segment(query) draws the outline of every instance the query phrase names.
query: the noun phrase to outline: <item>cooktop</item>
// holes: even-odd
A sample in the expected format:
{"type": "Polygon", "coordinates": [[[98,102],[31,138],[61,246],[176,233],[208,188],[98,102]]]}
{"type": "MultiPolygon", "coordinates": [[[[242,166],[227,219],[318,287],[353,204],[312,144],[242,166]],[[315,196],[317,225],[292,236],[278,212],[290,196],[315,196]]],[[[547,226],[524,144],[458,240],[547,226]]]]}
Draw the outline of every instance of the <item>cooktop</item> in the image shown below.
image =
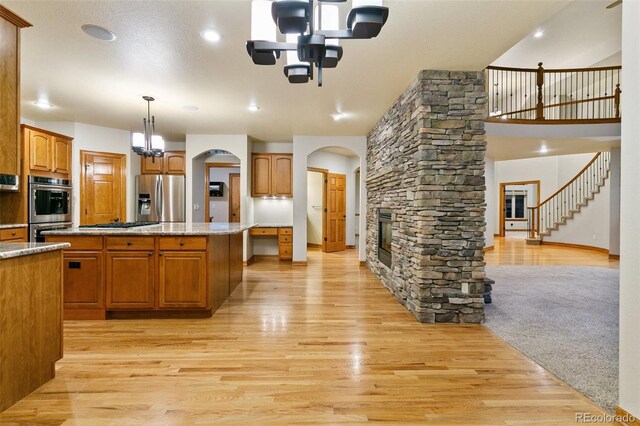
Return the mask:
{"type": "Polygon", "coordinates": [[[113,223],[108,223],[88,225],[83,225],[79,228],[117,228],[115,229],[137,227],[151,225],[155,225],[159,222],[111,222],[113,223]]]}

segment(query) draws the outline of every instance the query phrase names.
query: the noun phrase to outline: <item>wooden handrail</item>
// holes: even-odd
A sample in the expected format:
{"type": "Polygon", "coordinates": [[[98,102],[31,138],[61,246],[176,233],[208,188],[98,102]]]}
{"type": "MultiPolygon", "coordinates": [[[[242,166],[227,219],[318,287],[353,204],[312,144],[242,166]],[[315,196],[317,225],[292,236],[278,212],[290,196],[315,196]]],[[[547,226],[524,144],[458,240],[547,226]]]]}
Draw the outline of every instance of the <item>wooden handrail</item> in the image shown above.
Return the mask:
{"type": "MultiPolygon", "coordinates": [[[[609,66],[605,67],[579,68],[555,69],[544,69],[544,73],[570,72],[582,72],[601,71],[616,70],[620,70],[623,68],[620,66],[609,66]]],[[[511,67],[491,66],[487,66],[486,69],[502,71],[532,72],[533,74],[539,70],[536,68],[517,68],[511,67]]]]}
{"type": "Polygon", "coordinates": [[[619,120],[621,94],[620,83],[622,66],[615,66],[584,68],[545,69],[540,61],[537,69],[493,66],[487,67],[487,78],[489,97],[490,118],[528,120],[542,123],[548,120],[564,121],[577,120],[619,120]]]}
{"type": "MultiPolygon", "coordinates": [[[[571,101],[554,104],[548,105],[543,105],[543,108],[549,108],[558,107],[583,103],[601,101],[601,100],[616,99],[616,95],[609,96],[571,101]]],[[[503,113],[501,114],[494,115],[491,117],[499,117],[532,111],[536,110],[536,108],[528,108],[525,109],[503,113]]]]}
{"type": "Polygon", "coordinates": [[[546,199],[535,208],[538,208],[544,205],[552,199],[566,188],[580,177],[602,154],[601,152],[598,152],[588,164],[579,172],[568,182],[562,187],[552,195],[546,199]]]}

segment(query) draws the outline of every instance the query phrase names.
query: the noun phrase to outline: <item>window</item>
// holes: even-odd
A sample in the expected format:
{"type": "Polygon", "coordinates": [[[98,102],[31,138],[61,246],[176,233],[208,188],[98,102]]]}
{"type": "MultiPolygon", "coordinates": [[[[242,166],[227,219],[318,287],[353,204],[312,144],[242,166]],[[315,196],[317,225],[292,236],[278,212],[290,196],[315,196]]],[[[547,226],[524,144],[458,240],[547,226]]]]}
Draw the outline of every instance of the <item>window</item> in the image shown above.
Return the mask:
{"type": "Polygon", "coordinates": [[[526,215],[527,197],[526,191],[516,190],[506,190],[505,193],[505,219],[526,219],[526,215]]]}

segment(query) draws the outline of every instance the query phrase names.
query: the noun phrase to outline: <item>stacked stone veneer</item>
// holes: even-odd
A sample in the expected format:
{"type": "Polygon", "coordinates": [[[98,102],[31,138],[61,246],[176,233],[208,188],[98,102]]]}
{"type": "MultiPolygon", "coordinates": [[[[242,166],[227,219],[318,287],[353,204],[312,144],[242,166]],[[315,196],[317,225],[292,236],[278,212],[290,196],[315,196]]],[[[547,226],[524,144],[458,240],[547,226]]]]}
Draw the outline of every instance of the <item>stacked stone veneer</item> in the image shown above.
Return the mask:
{"type": "Polygon", "coordinates": [[[484,125],[487,101],[484,74],[480,72],[422,71],[417,79],[413,82],[368,135],[367,150],[367,266],[395,296],[406,307],[422,322],[458,322],[481,323],[484,318],[484,280],[485,276],[483,255],[485,222],[484,218],[485,206],[484,158],[486,147],[484,125]],[[392,268],[387,268],[377,260],[378,225],[377,210],[382,207],[392,209],[393,215],[392,268]]]}

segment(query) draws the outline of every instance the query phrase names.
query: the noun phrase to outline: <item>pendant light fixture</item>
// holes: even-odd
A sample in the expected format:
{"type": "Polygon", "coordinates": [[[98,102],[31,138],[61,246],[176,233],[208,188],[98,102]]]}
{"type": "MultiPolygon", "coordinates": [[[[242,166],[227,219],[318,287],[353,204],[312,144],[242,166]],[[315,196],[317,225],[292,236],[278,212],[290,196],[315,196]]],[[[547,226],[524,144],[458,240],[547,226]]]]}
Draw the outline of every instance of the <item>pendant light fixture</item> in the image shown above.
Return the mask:
{"type": "Polygon", "coordinates": [[[162,137],[155,134],[155,117],[150,115],[150,102],[156,100],[150,96],[143,96],[143,98],[147,103],[148,114],[146,118],[143,118],[143,129],[144,133],[133,133],[132,138],[132,150],[137,154],[146,157],[160,157],[164,156],[164,141],[162,137]]]}
{"type": "Polygon", "coordinates": [[[339,10],[337,5],[330,3],[343,3],[348,0],[317,0],[317,5],[315,0],[252,0],[251,29],[251,38],[245,46],[255,65],[275,65],[282,52],[286,52],[287,63],[283,70],[290,83],[305,83],[314,78],[314,69],[317,70],[318,86],[322,86],[322,69],[337,67],[343,55],[343,49],[339,44],[339,39],[368,39],[376,37],[380,32],[388,17],[388,8],[382,6],[382,0],[352,0],[352,8],[347,16],[345,29],[339,29],[339,10]],[[276,27],[285,36],[286,42],[278,42],[276,27]]]}

